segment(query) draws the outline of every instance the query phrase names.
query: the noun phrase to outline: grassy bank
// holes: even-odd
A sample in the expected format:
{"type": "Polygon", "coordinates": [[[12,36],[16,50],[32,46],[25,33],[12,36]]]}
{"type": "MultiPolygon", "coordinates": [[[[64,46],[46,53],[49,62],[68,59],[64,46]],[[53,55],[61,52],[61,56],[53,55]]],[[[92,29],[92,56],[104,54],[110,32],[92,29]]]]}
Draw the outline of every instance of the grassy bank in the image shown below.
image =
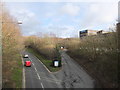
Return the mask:
{"type": "Polygon", "coordinates": [[[99,88],[116,88],[118,84],[118,72],[117,74],[118,70],[117,65],[117,61],[113,62],[115,61],[110,62],[112,61],[109,62],[108,60],[104,60],[108,57],[104,56],[103,55],[104,59],[102,58],[96,58],[97,61],[96,62],[92,62],[87,58],[84,56],[79,55],[79,56],[75,54],[72,53],[74,52],[67,52],[70,57],[72,58],[86,70],[89,75],[93,77],[96,81],[95,83],[95,87],[97,88],[101,87],[99,88]]]}
{"type": "Polygon", "coordinates": [[[99,86],[105,88],[114,88],[118,87],[118,60],[117,41],[117,37],[115,32],[113,32],[111,33],[106,35],[102,35],[87,37],[80,39],[74,39],[76,38],[70,39],[65,41],[65,47],[68,48],[68,52],[67,53],[77,62],[83,67],[86,69],[89,74],[99,82],[99,86]]]}
{"type": "MultiPolygon", "coordinates": [[[[2,83],[3,88],[22,88],[22,64],[21,60],[22,62],[20,54],[16,54],[16,55],[9,59],[9,60],[13,60],[11,62],[7,61],[7,58],[5,63],[4,61],[3,63],[3,85],[2,83]]],[[[2,59],[5,60],[5,59],[6,58],[2,59]]]]}
{"type": "Polygon", "coordinates": [[[62,68],[61,67],[57,67],[57,68],[52,66],[52,60],[49,60],[45,57],[39,53],[35,50],[31,48],[27,48],[27,51],[31,53],[37,57],[51,72],[54,72],[58,71],[62,68]]]}
{"type": "Polygon", "coordinates": [[[17,88],[22,88],[22,67],[21,56],[18,54],[16,58],[14,58],[18,60],[18,63],[17,61],[15,66],[13,66],[12,75],[12,82],[14,82],[14,87],[17,88]]]}
{"type": "Polygon", "coordinates": [[[20,52],[23,47],[22,40],[22,36],[20,30],[20,28],[18,24],[17,20],[14,19],[5,8],[3,8],[3,12],[1,13],[0,14],[1,19],[3,23],[2,24],[2,87],[5,88],[22,88],[22,61],[20,56],[20,52]]]}

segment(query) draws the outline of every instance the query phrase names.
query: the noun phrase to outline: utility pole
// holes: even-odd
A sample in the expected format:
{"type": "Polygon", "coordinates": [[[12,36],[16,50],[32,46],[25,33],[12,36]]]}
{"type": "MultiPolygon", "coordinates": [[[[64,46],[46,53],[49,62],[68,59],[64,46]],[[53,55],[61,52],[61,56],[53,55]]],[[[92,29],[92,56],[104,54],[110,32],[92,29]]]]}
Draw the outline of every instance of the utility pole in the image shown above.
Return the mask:
{"type": "Polygon", "coordinates": [[[2,89],[2,15],[3,9],[3,5],[0,1],[0,89],[2,89]]]}
{"type": "Polygon", "coordinates": [[[117,41],[118,53],[117,52],[118,56],[118,81],[119,79],[118,84],[119,89],[120,87],[120,69],[119,71],[120,67],[120,23],[117,23],[117,41]]]}
{"type": "Polygon", "coordinates": [[[117,30],[117,41],[118,53],[118,88],[120,88],[120,69],[119,71],[120,67],[120,2],[119,0],[118,7],[118,17],[117,30]]]}

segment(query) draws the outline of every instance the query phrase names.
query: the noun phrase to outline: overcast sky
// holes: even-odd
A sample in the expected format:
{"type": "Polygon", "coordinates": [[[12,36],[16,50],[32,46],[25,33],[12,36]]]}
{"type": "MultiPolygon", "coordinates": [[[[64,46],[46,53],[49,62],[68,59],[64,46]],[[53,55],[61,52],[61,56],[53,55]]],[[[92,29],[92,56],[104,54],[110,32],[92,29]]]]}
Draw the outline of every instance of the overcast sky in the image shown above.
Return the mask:
{"type": "Polygon", "coordinates": [[[57,35],[58,37],[62,37],[66,38],[67,37],[71,37],[78,36],[78,31],[87,29],[98,30],[108,30],[109,27],[111,27],[115,24],[116,24],[118,16],[118,3],[116,3],[120,0],[109,0],[112,2],[81,2],[60,2],[57,0],[58,2],[10,2],[6,3],[6,6],[10,12],[11,15],[15,17],[18,21],[22,21],[23,24],[21,26],[23,35],[27,36],[37,34],[40,32],[41,33],[53,33],[57,35]],[[113,2],[114,1],[116,2],[113,2]]]}

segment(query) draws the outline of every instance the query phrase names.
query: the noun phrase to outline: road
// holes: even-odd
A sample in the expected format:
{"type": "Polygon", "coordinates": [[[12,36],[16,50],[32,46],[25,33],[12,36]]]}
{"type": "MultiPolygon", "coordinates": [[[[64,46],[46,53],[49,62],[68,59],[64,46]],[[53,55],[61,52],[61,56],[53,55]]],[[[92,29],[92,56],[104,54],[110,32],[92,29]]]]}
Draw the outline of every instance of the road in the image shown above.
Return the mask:
{"type": "Polygon", "coordinates": [[[60,79],[64,82],[62,82],[62,86],[65,88],[94,88],[94,81],[85,71],[81,66],[80,68],[80,65],[71,58],[64,52],[62,52],[62,57],[63,67],[61,71],[55,74],[56,78],[60,79]]]}
{"type": "Polygon", "coordinates": [[[32,61],[32,66],[30,67],[24,67],[25,71],[25,88],[44,88],[42,89],[47,88],[94,88],[94,80],[81,68],[83,67],[81,67],[64,52],[62,52],[62,69],[60,71],[52,73],[48,71],[44,65],[40,62],[38,58],[37,59],[34,55],[30,54],[32,53],[24,52],[25,53],[29,55],[29,56],[32,61]]]}
{"type": "Polygon", "coordinates": [[[60,81],[56,79],[54,75],[53,75],[49,72],[48,71],[38,59],[39,58],[37,58],[33,55],[30,53],[26,52],[24,53],[28,54],[29,57],[32,61],[32,66],[30,67],[24,67],[25,71],[25,88],[62,88],[60,84],[60,81]]]}

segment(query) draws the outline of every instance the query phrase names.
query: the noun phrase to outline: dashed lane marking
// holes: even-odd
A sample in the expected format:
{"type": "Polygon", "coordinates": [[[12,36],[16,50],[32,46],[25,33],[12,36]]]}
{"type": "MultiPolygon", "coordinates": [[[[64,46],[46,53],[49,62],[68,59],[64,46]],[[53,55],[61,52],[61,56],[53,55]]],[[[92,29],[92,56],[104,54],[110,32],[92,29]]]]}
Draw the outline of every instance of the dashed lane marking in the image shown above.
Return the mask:
{"type": "Polygon", "coordinates": [[[37,74],[38,78],[41,79],[38,73],[37,74]]]}
{"type": "Polygon", "coordinates": [[[32,64],[35,66],[33,62],[32,64]]]}
{"type": "Polygon", "coordinates": [[[37,72],[37,71],[36,67],[34,67],[36,72],[37,72]]]}
{"type": "Polygon", "coordinates": [[[42,83],[41,84],[41,85],[43,89],[44,90],[44,87],[42,83]]]}

